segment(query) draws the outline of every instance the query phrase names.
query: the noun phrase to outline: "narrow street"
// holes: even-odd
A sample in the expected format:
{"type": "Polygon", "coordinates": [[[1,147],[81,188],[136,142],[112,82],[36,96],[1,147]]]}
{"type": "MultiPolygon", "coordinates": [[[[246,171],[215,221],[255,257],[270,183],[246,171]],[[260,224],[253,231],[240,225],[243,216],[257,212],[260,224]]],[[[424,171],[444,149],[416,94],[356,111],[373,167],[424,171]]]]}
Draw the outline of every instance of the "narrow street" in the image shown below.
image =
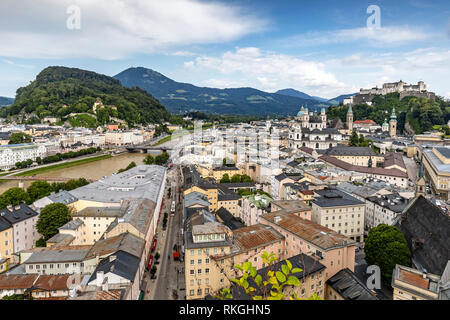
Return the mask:
{"type": "MultiPolygon", "coordinates": [[[[144,299],[149,300],[160,300],[185,299],[185,292],[178,289],[185,288],[184,281],[184,274],[183,270],[184,263],[180,261],[174,261],[173,257],[174,245],[176,244],[180,252],[182,244],[181,230],[182,224],[182,208],[178,201],[179,195],[178,189],[180,185],[179,169],[176,166],[168,171],[168,181],[165,193],[165,201],[161,218],[166,211],[168,214],[167,230],[162,229],[162,218],[157,228],[158,240],[156,251],[160,253],[160,262],[157,266],[156,279],[149,280],[147,288],[150,293],[146,293],[144,299]],[[173,200],[176,200],[176,208],[174,216],[170,216],[170,208],[173,200]],[[168,189],[172,187],[171,198],[168,197],[168,189]],[[177,296],[172,295],[175,290],[177,296]]],[[[149,274],[148,279],[151,279],[149,274]]]]}

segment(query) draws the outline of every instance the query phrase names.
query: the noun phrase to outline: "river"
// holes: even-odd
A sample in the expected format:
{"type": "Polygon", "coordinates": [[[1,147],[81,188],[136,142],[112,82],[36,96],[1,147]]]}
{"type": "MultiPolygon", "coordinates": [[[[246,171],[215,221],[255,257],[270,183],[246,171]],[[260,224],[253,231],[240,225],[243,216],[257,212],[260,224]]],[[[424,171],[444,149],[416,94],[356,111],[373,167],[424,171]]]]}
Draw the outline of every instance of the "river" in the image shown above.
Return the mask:
{"type": "MultiPolygon", "coordinates": [[[[120,169],[125,168],[133,161],[138,165],[142,164],[146,154],[136,153],[123,153],[113,157],[79,165],[73,167],[57,169],[39,174],[35,176],[55,177],[72,178],[77,179],[82,177],[97,180],[105,176],[109,176],[116,172],[120,169]]],[[[18,187],[18,181],[8,181],[6,182],[0,183],[0,194],[12,187],[18,187]]],[[[27,181],[24,183],[26,188],[33,182],[31,181],[27,181]]],[[[154,156],[160,152],[150,153],[154,156]]]]}

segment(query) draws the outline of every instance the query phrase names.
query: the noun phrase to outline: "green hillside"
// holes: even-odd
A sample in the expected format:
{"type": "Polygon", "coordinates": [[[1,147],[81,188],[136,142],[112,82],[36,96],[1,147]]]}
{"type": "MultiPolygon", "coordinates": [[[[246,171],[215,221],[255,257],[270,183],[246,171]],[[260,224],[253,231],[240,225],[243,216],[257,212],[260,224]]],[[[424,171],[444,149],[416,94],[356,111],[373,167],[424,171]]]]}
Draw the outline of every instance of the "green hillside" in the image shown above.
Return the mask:
{"type": "MultiPolygon", "coordinates": [[[[439,97],[434,101],[430,99],[411,97],[406,97],[400,100],[398,93],[393,93],[383,96],[379,95],[373,99],[372,106],[364,104],[360,104],[352,106],[354,116],[354,120],[361,120],[370,119],[382,125],[385,118],[389,121],[393,106],[395,107],[397,118],[397,128],[402,132],[405,128],[405,123],[408,122],[411,127],[417,134],[432,130],[434,125],[446,125],[450,117],[450,101],[439,97]]],[[[333,119],[340,118],[345,123],[348,107],[340,105],[338,106],[333,106],[327,109],[327,114],[329,119],[333,119]]]]}
{"type": "Polygon", "coordinates": [[[158,123],[168,119],[170,115],[162,104],[151,95],[139,88],[127,88],[121,85],[119,81],[111,77],[80,69],[63,67],[48,67],[39,73],[35,80],[25,87],[19,88],[13,105],[0,109],[0,116],[7,117],[19,115],[35,122],[49,116],[56,117],[63,121],[67,120],[71,123],[77,124],[81,123],[84,126],[93,126],[109,122],[112,117],[126,121],[128,125],[158,123]],[[98,108],[94,113],[93,106],[97,99],[101,101],[105,107],[98,108]],[[73,115],[73,113],[83,113],[83,115],[73,115]]]}

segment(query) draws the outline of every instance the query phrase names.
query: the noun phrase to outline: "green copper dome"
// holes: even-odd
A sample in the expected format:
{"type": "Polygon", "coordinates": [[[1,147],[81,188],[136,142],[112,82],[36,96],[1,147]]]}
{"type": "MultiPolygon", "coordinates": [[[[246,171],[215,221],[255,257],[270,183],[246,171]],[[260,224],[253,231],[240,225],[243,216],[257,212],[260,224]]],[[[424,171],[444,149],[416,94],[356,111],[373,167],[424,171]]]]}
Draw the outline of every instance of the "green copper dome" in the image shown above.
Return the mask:
{"type": "Polygon", "coordinates": [[[396,119],[397,118],[396,115],[395,110],[395,106],[392,111],[392,113],[390,119],[396,119]]]}

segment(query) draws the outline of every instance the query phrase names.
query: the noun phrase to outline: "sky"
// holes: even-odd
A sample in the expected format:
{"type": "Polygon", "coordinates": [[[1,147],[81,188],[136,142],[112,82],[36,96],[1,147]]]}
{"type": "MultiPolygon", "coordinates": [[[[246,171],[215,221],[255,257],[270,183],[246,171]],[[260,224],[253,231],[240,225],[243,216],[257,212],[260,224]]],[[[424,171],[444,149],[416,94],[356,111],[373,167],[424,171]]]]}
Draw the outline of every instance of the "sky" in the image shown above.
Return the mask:
{"type": "Polygon", "coordinates": [[[176,81],[202,86],[224,88],[251,87],[270,92],[286,88],[293,88],[311,95],[330,98],[400,80],[410,83],[425,82],[429,90],[450,99],[450,0],[280,0],[276,1],[254,0],[226,0],[220,1],[184,0],[0,0],[0,96],[14,97],[17,89],[28,84],[44,67],[56,65],[81,68],[112,76],[128,68],[141,66],[155,70],[176,81]]]}

